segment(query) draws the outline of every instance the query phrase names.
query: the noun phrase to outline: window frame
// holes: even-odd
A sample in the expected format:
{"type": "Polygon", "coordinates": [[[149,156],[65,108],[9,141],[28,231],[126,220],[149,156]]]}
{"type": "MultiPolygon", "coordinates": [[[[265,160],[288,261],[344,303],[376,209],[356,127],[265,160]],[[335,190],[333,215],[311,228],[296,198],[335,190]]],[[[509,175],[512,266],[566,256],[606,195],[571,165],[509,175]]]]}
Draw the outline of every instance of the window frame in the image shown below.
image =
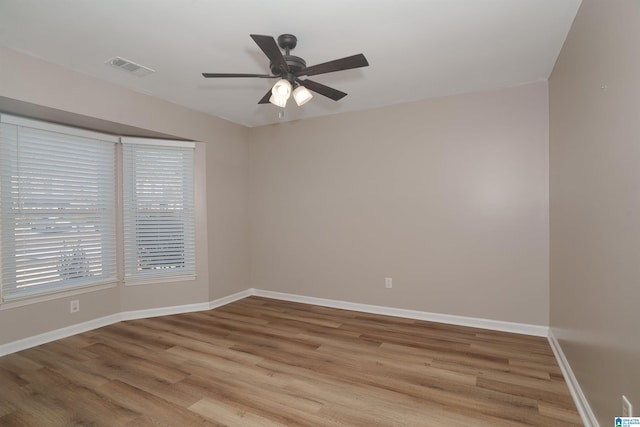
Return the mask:
{"type": "Polygon", "coordinates": [[[197,268],[196,261],[196,242],[195,231],[196,221],[195,186],[195,152],[196,144],[192,141],[165,140],[146,138],[120,137],[122,154],[121,159],[121,176],[122,184],[120,188],[122,192],[122,208],[120,212],[122,216],[122,226],[123,282],[125,286],[141,285],[143,284],[195,280],[197,268]],[[190,247],[186,250],[186,256],[191,256],[189,268],[179,269],[174,272],[167,270],[134,274],[128,274],[127,263],[127,251],[134,252],[132,247],[127,248],[127,239],[133,237],[128,235],[127,226],[128,222],[126,215],[135,209],[127,206],[127,191],[126,186],[131,183],[127,183],[125,159],[127,147],[155,147],[161,149],[191,150],[190,169],[190,194],[189,198],[191,203],[188,207],[190,214],[189,224],[185,239],[190,237],[190,241],[184,244],[190,247]]]}
{"type": "MultiPolygon", "coordinates": [[[[116,186],[115,175],[108,170],[116,167],[116,148],[119,138],[111,135],[4,114],[0,115],[0,124],[7,129],[16,130],[14,152],[3,150],[12,143],[9,139],[2,142],[2,154],[0,161],[12,173],[12,177],[2,176],[2,186],[0,190],[1,204],[9,203],[3,209],[9,220],[19,221],[20,216],[27,219],[24,223],[39,224],[35,236],[42,236],[46,243],[42,243],[23,233],[22,251],[28,251],[29,245],[34,244],[41,248],[51,245],[58,246],[64,242],[66,249],[55,254],[46,263],[35,254],[36,268],[51,270],[49,284],[44,276],[38,281],[20,287],[18,273],[22,270],[22,276],[28,275],[17,261],[18,241],[15,236],[20,232],[19,223],[4,225],[0,215],[0,224],[3,228],[0,238],[0,250],[10,250],[13,255],[12,259],[0,258],[0,304],[11,304],[30,299],[115,284],[118,280],[117,257],[117,223],[115,219],[116,207],[116,186]],[[83,172],[84,177],[66,181],[62,179],[72,175],[60,175],[60,166],[51,164],[52,169],[39,171],[34,167],[46,157],[27,154],[24,161],[20,161],[20,153],[28,153],[29,148],[52,146],[49,152],[54,152],[64,138],[71,138],[76,145],[93,144],[109,144],[109,147],[95,145],[91,148],[111,158],[107,168],[94,174],[83,172]],[[65,256],[62,252],[82,250],[82,246],[88,243],[96,244],[96,238],[99,243],[97,259],[95,253],[90,256],[94,269],[98,269],[95,275],[85,271],[82,276],[76,276],[82,268],[88,268],[89,263],[73,273],[73,280],[56,280],[52,269],[54,264],[58,263],[58,275],[71,274],[71,270],[62,272],[65,256]],[[66,206],[44,208],[52,200],[65,200],[74,185],[81,191],[89,190],[90,182],[98,182],[99,186],[105,185],[101,179],[108,176],[114,180],[106,184],[107,195],[88,195],[79,199],[85,202],[106,203],[107,215],[95,210],[101,205],[88,205],[88,210],[72,206],[74,200],[64,202],[66,206]],[[27,182],[40,181],[37,188],[20,192],[20,181],[26,178],[27,182]],[[21,204],[28,200],[33,208],[22,215],[15,212],[15,203],[21,204]],[[60,223],[60,229],[54,233],[64,234],[59,237],[44,231],[60,223]],[[19,176],[19,168],[32,168],[29,172],[19,176]],[[5,273],[12,276],[13,271],[17,275],[5,283],[5,273]],[[105,236],[95,237],[101,230],[107,230],[105,236]],[[20,139],[22,135],[31,136],[34,140],[20,139]],[[71,244],[64,241],[68,237],[72,239],[71,244]],[[11,193],[5,198],[4,189],[11,193]],[[11,267],[8,271],[2,271],[7,265],[11,267]],[[87,226],[94,231],[89,234],[87,226]],[[74,228],[79,234],[73,233],[74,228]]],[[[80,158],[69,159],[79,165],[84,161],[80,158]]],[[[28,283],[28,279],[23,277],[22,282],[28,283]]],[[[89,254],[85,250],[84,258],[89,254]]]]}

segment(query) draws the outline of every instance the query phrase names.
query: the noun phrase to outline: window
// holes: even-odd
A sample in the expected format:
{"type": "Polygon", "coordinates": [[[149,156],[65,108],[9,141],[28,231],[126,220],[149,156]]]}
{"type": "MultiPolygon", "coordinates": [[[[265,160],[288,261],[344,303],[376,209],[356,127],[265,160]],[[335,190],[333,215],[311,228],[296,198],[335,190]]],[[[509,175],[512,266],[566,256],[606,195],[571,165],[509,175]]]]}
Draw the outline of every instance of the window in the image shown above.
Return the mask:
{"type": "Polygon", "coordinates": [[[115,144],[118,138],[91,132],[2,115],[0,122],[0,272],[2,301],[9,301],[39,294],[54,292],[116,281],[115,232],[115,144]]]}
{"type": "Polygon", "coordinates": [[[193,172],[195,143],[189,142],[124,138],[0,114],[0,302],[9,302],[41,295],[126,281],[130,283],[145,281],[179,280],[195,277],[195,221],[193,172]],[[122,209],[118,209],[117,194],[122,194],[122,209]],[[121,141],[123,150],[116,150],[121,141]]]}
{"type": "Polygon", "coordinates": [[[193,176],[194,144],[185,142],[162,141],[132,138],[122,138],[123,148],[123,180],[125,281],[152,279],[160,277],[191,276],[195,273],[193,176]]]}

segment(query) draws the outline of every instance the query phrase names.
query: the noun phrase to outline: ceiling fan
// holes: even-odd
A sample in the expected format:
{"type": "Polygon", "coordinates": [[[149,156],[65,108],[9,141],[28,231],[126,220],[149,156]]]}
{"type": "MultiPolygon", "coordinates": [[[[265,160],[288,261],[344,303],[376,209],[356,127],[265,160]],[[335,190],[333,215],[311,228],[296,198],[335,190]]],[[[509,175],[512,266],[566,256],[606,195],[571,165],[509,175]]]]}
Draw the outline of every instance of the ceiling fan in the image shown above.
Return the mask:
{"type": "Polygon", "coordinates": [[[290,51],[296,47],[297,39],[294,35],[284,34],[279,36],[276,42],[272,36],[251,34],[250,36],[270,60],[270,69],[272,74],[213,73],[202,73],[205,78],[280,78],[257,104],[264,104],[271,103],[280,107],[284,108],[289,97],[293,94],[295,101],[299,106],[309,101],[312,97],[311,91],[337,101],[348,94],[315,81],[299,78],[305,76],[310,76],[368,66],[368,62],[363,54],[359,54],[307,67],[305,61],[299,57],[290,55],[290,51]],[[280,49],[284,50],[284,56],[280,49]]]}

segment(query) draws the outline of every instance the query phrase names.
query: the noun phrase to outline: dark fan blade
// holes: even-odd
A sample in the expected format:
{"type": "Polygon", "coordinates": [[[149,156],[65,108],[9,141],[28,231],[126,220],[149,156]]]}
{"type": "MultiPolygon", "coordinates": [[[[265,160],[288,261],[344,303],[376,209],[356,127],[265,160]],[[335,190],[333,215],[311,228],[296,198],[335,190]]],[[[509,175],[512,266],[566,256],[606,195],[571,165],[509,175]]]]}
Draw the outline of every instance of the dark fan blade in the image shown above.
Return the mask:
{"type": "Polygon", "coordinates": [[[272,90],[270,89],[263,97],[258,103],[259,104],[268,104],[269,102],[269,100],[272,94],[272,90]]]}
{"type": "Polygon", "coordinates": [[[339,59],[305,68],[296,74],[298,76],[309,76],[327,73],[344,70],[369,66],[368,62],[363,54],[358,54],[352,56],[339,59]]]}
{"type": "Polygon", "coordinates": [[[280,76],[276,76],[265,74],[253,74],[231,73],[201,73],[206,78],[243,78],[247,77],[264,78],[276,78],[280,76]]]}
{"type": "Polygon", "coordinates": [[[308,89],[333,100],[337,101],[341,99],[348,94],[340,91],[322,84],[309,80],[304,80],[296,79],[300,84],[308,89]]]}
{"type": "Polygon", "coordinates": [[[289,68],[275,40],[272,36],[258,35],[253,34],[249,36],[256,42],[256,43],[261,49],[273,64],[275,64],[278,70],[282,70],[284,72],[288,72],[289,68]]]}

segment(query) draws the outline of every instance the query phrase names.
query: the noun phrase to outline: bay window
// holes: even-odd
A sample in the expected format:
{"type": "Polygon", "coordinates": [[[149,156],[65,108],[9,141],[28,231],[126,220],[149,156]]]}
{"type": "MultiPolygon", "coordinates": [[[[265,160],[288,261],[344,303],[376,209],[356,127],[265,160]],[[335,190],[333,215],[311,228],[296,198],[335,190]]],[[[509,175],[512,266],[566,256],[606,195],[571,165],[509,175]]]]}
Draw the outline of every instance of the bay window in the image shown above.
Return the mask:
{"type": "Polygon", "coordinates": [[[1,302],[9,302],[36,296],[124,281],[168,279],[195,275],[193,175],[193,159],[194,143],[130,138],[122,138],[122,150],[116,150],[120,137],[2,114],[0,118],[0,288],[1,302]],[[116,162],[117,152],[122,154],[121,162],[116,162]],[[117,202],[117,194],[122,194],[122,203],[117,202]],[[117,247],[124,247],[123,253],[117,253],[117,247]],[[122,188],[116,188],[116,183],[122,183],[122,188]],[[125,238],[118,244],[121,234],[125,238]]]}

